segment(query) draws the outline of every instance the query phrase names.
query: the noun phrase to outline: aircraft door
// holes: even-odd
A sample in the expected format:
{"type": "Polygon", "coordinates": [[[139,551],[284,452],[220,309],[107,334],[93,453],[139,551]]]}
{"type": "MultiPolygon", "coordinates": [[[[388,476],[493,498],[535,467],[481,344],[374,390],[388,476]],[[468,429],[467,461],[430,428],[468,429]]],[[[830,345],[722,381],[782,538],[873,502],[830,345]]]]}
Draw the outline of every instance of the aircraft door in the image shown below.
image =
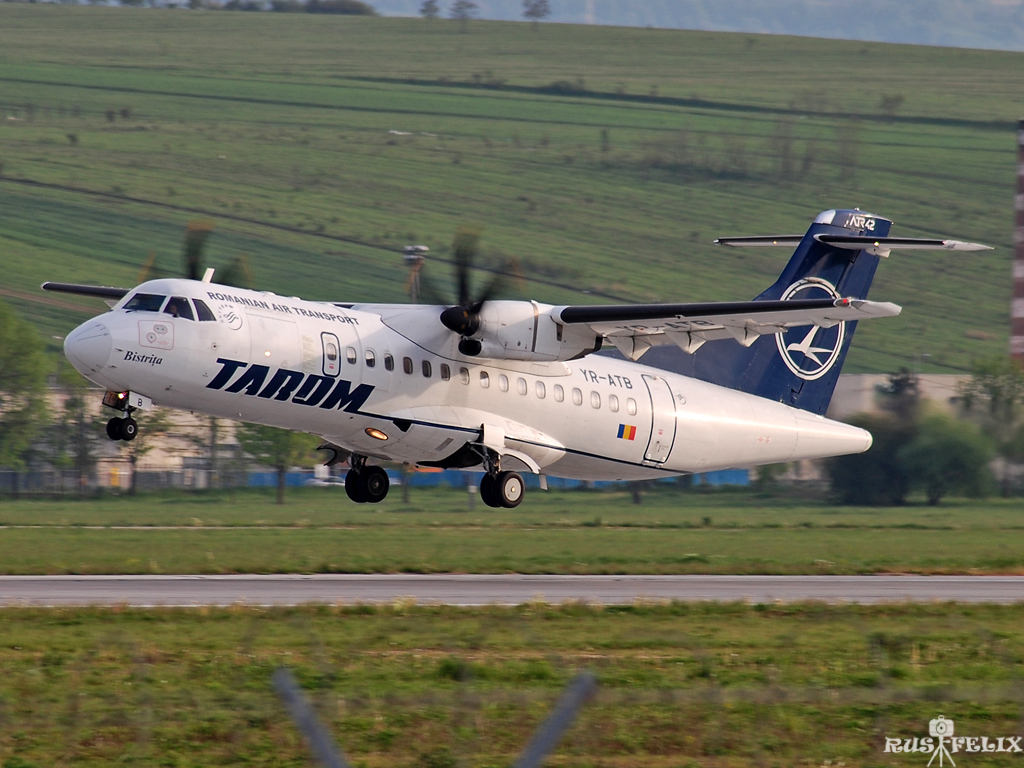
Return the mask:
{"type": "Polygon", "coordinates": [[[333,377],[337,377],[341,371],[341,345],[336,335],[332,333],[324,332],[321,334],[322,356],[322,375],[333,377]]]}
{"type": "Polygon", "coordinates": [[[664,378],[644,374],[643,378],[649,392],[652,409],[652,431],[644,459],[646,463],[662,464],[667,460],[672,449],[676,432],[676,406],[672,391],[664,378]]]}
{"type": "Polygon", "coordinates": [[[302,348],[296,323],[294,321],[267,315],[261,315],[250,311],[249,316],[251,328],[251,357],[254,364],[265,365],[272,369],[300,370],[302,362],[302,348]]]}

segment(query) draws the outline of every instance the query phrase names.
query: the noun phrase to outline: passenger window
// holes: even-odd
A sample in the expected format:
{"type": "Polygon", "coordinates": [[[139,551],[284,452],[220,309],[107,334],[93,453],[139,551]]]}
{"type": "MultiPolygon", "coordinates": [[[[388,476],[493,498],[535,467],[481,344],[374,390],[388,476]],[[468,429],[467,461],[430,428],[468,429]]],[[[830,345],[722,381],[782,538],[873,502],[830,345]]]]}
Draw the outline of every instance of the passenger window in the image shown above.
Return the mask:
{"type": "Polygon", "coordinates": [[[582,404],[582,394],[581,390],[577,388],[573,388],[572,395],[573,403],[578,406],[582,404]]]}
{"type": "Polygon", "coordinates": [[[413,374],[414,370],[414,365],[412,359],[409,357],[403,357],[403,369],[405,373],[409,375],[413,374]]]}
{"type": "Polygon", "coordinates": [[[451,378],[451,374],[450,367],[446,364],[441,363],[440,368],[440,373],[442,381],[449,381],[451,378]]]}
{"type": "Polygon", "coordinates": [[[356,364],[357,360],[357,355],[356,351],[354,347],[347,347],[346,350],[346,359],[347,363],[352,365],[356,364]]]}
{"type": "Polygon", "coordinates": [[[636,401],[632,398],[627,398],[626,404],[627,408],[627,413],[630,415],[636,415],[637,411],[637,406],[636,401]]]}
{"type": "Polygon", "coordinates": [[[470,374],[467,368],[463,367],[460,367],[460,380],[464,385],[468,385],[470,382],[470,374]]]}
{"type": "Polygon", "coordinates": [[[528,386],[526,380],[520,377],[517,381],[517,390],[520,395],[526,395],[528,391],[528,386]]]}
{"type": "Polygon", "coordinates": [[[425,378],[430,378],[432,375],[432,368],[431,364],[427,359],[422,362],[422,373],[425,378]]]}
{"type": "Polygon", "coordinates": [[[152,294],[138,293],[133,296],[122,308],[126,311],[138,311],[159,312],[166,298],[165,296],[152,294]]]}
{"type": "Polygon", "coordinates": [[[592,408],[597,409],[601,408],[601,397],[599,393],[595,391],[592,391],[590,397],[590,401],[592,408]]]}
{"type": "Polygon", "coordinates": [[[612,412],[618,412],[619,408],[619,403],[618,399],[616,395],[613,394],[609,396],[609,407],[612,412]]]}
{"type": "Polygon", "coordinates": [[[488,388],[490,383],[488,371],[480,371],[480,384],[482,388],[488,388]]]}
{"type": "Polygon", "coordinates": [[[194,299],[194,301],[199,321],[216,321],[216,317],[205,303],[200,299],[194,299]]]}
{"type": "Polygon", "coordinates": [[[546,396],[546,387],[543,381],[537,381],[535,387],[536,397],[539,399],[544,399],[546,396]]]}
{"type": "Polygon", "coordinates": [[[365,352],[365,362],[367,367],[371,368],[375,367],[376,359],[374,351],[368,348],[365,352]]]}
{"type": "Polygon", "coordinates": [[[393,371],[395,366],[393,356],[389,353],[384,353],[384,368],[388,371],[393,371]]]}
{"type": "Polygon", "coordinates": [[[564,391],[562,385],[556,384],[553,389],[553,394],[555,401],[560,402],[564,401],[564,391]]]}
{"type": "Polygon", "coordinates": [[[507,376],[503,375],[499,375],[498,382],[499,390],[503,392],[507,392],[509,388],[509,382],[507,376]]]}

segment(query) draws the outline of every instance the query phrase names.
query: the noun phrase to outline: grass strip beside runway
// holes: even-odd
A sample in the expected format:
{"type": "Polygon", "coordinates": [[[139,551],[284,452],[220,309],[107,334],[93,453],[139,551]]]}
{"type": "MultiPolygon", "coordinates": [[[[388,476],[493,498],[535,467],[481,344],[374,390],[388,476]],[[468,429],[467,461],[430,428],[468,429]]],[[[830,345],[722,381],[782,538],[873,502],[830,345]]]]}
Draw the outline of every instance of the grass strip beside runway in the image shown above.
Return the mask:
{"type": "MultiPolygon", "coordinates": [[[[885,736],[927,736],[929,720],[941,714],[955,721],[957,734],[996,736],[1017,734],[1021,714],[1019,683],[1024,662],[1024,607],[930,605],[870,607],[703,605],[626,606],[606,609],[535,604],[508,609],[414,608],[400,603],[383,607],[193,610],[8,610],[0,627],[0,696],[5,726],[0,736],[4,765],[110,765],[118,762],[169,766],[203,764],[287,765],[306,762],[305,748],[270,688],[270,674],[281,663],[292,667],[323,720],[356,766],[507,766],[575,671],[589,667],[600,679],[599,696],[583,712],[550,764],[562,766],[647,766],[880,765],[885,736]]],[[[1011,765],[1012,756],[976,755],[974,764],[1011,765]]]]}
{"type": "Polygon", "coordinates": [[[411,504],[401,504],[399,490],[380,507],[354,506],[335,489],[302,489],[284,506],[273,505],[271,497],[258,492],[109,498],[97,501],[25,501],[0,503],[0,523],[37,526],[0,529],[0,572],[10,574],[403,572],[661,574],[705,573],[840,574],[891,572],[1024,574],[1024,556],[1018,544],[1024,520],[1020,503],[1000,501],[955,501],[938,508],[915,506],[893,509],[840,508],[804,502],[766,499],[751,493],[702,493],[665,490],[647,494],[639,507],[623,492],[534,492],[523,509],[466,511],[466,494],[451,489],[414,489],[411,504]]]}

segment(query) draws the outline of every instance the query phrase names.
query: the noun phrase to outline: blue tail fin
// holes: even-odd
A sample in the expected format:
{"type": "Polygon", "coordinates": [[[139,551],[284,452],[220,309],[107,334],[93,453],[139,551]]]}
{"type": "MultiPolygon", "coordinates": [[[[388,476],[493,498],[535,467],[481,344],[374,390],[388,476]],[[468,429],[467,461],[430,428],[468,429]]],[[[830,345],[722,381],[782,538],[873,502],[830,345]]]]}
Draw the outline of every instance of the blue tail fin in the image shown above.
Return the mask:
{"type": "MultiPolygon", "coordinates": [[[[674,346],[654,347],[643,357],[643,363],[770,399],[822,415],[827,409],[856,328],[857,322],[845,322],[829,328],[810,326],[793,328],[782,334],[759,337],[749,348],[727,340],[706,343],[695,354],[687,355],[674,346]]],[[[754,300],[759,301],[835,297],[866,298],[880,257],[867,252],[832,247],[815,239],[815,235],[847,235],[887,237],[892,221],[856,210],[840,210],[821,213],[803,237],[778,280],[754,300]]]]}

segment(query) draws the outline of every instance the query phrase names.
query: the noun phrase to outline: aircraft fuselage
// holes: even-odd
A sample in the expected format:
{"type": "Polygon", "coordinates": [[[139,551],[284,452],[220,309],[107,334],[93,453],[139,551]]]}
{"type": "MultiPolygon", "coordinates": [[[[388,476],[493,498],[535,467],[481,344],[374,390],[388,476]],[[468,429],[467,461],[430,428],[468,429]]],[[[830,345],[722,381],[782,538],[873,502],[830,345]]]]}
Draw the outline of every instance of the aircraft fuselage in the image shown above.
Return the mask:
{"type": "Polygon", "coordinates": [[[107,390],[140,393],[159,405],[312,433],[356,454],[401,462],[463,467],[458,454],[469,444],[494,448],[508,468],[579,479],[638,479],[822,457],[864,451],[872,444],[868,432],[767,399],[635,363],[594,354],[566,362],[535,362],[473,358],[459,354],[437,316],[442,308],[387,305],[335,305],[187,280],[156,280],[139,286],[107,313],[83,324],[66,338],[67,357],[83,375],[107,390]],[[167,298],[131,312],[123,308],[138,294],[167,298]],[[167,313],[174,299],[187,302],[187,312],[167,313]]]}

